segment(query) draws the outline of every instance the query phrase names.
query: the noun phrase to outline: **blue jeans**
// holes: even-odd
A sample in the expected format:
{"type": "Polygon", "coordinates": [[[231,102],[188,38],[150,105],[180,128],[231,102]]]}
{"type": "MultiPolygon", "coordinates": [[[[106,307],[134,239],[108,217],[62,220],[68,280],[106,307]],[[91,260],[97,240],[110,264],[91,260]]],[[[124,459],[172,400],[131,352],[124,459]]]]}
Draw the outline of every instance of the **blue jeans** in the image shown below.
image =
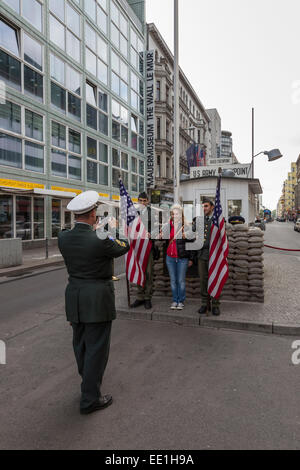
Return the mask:
{"type": "Polygon", "coordinates": [[[171,281],[171,285],[173,300],[176,304],[180,303],[184,303],[186,296],[186,274],[188,266],[189,260],[186,258],[174,258],[167,256],[166,259],[166,263],[169,273],[171,281]]]}

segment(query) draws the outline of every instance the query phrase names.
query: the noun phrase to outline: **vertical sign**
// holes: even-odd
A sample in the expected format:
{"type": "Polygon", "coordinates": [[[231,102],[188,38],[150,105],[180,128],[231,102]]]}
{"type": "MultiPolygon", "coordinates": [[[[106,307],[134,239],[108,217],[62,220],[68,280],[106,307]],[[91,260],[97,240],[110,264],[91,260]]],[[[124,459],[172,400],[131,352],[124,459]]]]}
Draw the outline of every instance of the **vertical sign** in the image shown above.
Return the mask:
{"type": "Polygon", "coordinates": [[[155,188],[155,116],[154,93],[155,86],[154,83],[154,50],[146,52],[146,83],[147,89],[146,93],[147,105],[147,146],[146,144],[147,152],[147,188],[155,188]]]}

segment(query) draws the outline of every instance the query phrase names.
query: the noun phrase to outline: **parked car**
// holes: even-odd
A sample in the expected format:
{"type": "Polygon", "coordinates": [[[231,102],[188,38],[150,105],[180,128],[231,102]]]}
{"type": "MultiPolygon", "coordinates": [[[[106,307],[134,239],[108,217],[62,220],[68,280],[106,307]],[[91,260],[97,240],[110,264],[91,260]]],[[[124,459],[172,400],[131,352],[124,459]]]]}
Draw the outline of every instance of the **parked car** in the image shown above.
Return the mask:
{"type": "Polygon", "coordinates": [[[300,232],[300,218],[298,219],[297,220],[294,226],[294,231],[300,232]]]}

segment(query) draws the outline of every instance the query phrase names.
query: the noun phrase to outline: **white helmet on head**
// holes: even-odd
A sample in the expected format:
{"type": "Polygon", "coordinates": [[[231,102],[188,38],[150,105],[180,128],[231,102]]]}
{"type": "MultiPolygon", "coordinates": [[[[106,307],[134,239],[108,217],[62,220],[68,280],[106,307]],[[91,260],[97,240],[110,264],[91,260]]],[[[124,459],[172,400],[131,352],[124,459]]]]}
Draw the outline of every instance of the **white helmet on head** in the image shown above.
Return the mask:
{"type": "Polygon", "coordinates": [[[95,191],[88,191],[81,193],[71,200],[67,207],[68,210],[72,212],[76,215],[82,215],[89,212],[94,209],[98,207],[99,203],[99,194],[95,191]]]}

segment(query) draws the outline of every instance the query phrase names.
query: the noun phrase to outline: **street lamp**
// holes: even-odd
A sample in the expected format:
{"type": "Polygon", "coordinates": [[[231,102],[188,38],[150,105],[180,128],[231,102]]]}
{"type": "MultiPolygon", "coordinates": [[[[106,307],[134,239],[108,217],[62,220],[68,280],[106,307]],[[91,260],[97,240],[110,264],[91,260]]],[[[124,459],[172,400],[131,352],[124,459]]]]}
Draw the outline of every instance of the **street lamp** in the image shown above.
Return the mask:
{"type": "Polygon", "coordinates": [[[222,174],[222,177],[235,177],[235,174],[233,170],[228,169],[224,169],[221,174],[222,174]]]}
{"type": "Polygon", "coordinates": [[[252,178],[254,178],[254,158],[262,154],[264,154],[268,156],[268,161],[271,162],[272,162],[279,159],[280,158],[284,157],[283,156],[279,149],[274,149],[270,151],[264,151],[260,152],[257,154],[252,156],[252,178]]]}

